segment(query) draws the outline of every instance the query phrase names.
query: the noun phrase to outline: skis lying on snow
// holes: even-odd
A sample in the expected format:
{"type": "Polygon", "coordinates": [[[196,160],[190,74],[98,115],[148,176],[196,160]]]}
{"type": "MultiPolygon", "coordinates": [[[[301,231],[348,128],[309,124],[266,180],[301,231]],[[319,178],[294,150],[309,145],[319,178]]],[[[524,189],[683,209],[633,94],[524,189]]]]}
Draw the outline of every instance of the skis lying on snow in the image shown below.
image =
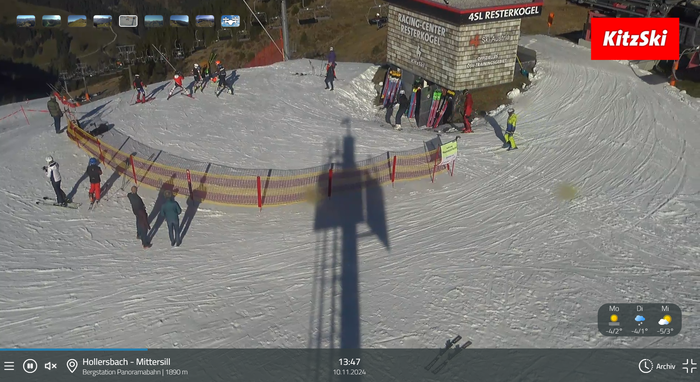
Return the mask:
{"type": "Polygon", "coordinates": [[[81,203],[79,203],[69,202],[65,207],[61,205],[56,202],[51,198],[47,197],[43,197],[43,199],[35,202],[38,205],[42,204],[44,205],[48,205],[65,208],[77,209],[80,207],[81,203]]]}
{"type": "Polygon", "coordinates": [[[442,370],[448,363],[451,360],[458,354],[463,350],[472,344],[472,342],[471,341],[467,341],[462,345],[455,348],[442,363],[432,370],[432,374],[436,374],[442,370]]]}

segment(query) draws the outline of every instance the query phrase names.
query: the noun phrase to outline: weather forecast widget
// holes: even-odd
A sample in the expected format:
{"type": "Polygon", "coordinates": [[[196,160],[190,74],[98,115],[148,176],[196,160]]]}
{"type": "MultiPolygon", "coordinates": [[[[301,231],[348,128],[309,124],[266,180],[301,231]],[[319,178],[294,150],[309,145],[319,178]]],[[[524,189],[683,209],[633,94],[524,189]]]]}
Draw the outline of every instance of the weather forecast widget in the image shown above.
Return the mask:
{"type": "Polygon", "coordinates": [[[606,336],[672,336],[677,334],[681,331],[682,321],[682,314],[681,310],[677,305],[664,303],[656,304],[632,304],[606,304],[600,307],[598,314],[598,328],[601,333],[606,336]]]}
{"type": "Polygon", "coordinates": [[[240,27],[240,16],[236,15],[225,15],[221,16],[221,27],[240,27]]]}

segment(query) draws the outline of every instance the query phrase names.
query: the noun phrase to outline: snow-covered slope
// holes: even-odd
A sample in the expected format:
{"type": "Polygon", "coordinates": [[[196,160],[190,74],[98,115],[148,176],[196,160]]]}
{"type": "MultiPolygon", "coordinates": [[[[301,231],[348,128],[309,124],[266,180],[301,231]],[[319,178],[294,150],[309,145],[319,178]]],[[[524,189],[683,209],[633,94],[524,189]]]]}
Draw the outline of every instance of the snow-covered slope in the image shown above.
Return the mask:
{"type": "MultiPolygon", "coordinates": [[[[52,194],[40,168],[47,153],[60,160],[66,193],[79,178],[88,158],[73,144],[53,133],[47,115],[30,115],[31,127],[15,117],[0,122],[0,189],[0,347],[337,347],[342,332],[341,315],[357,317],[363,347],[435,347],[456,333],[471,339],[477,347],[691,347],[700,341],[697,311],[700,199],[698,105],[664,85],[649,85],[628,66],[613,62],[591,62],[587,51],[560,40],[539,36],[522,41],[538,52],[539,72],[534,86],[515,100],[521,149],[510,153],[491,150],[501,144],[490,124],[504,126],[503,114],[476,125],[474,134],[462,136],[456,175],[383,189],[388,247],[375,235],[362,235],[377,228],[358,223],[359,311],[343,311],[338,230],[314,231],[315,210],[312,204],[254,211],[201,205],[180,248],[169,248],[165,226],[159,229],[152,249],[144,251],[135,240],[134,219],[122,190],[114,188],[95,213],[35,206],[35,198],[52,194]],[[608,338],[597,333],[597,308],[608,302],[669,302],[684,308],[683,333],[671,338],[608,338]],[[561,184],[575,185],[580,196],[566,203],[552,196],[561,184]]],[[[182,156],[236,166],[295,168],[319,164],[328,138],[341,139],[346,132],[340,121],[350,118],[359,158],[384,150],[416,147],[429,136],[421,132],[396,132],[377,126],[367,65],[340,64],[336,92],[324,92],[321,78],[289,74],[309,71],[301,61],[238,72],[237,95],[217,100],[210,92],[193,100],[180,96],[165,102],[162,92],[151,105],[127,106],[129,94],[103,101],[107,105],[92,114],[148,144],[182,156]]],[[[156,193],[145,188],[141,192],[150,210],[156,193]]],[[[85,202],[87,184],[77,186],[76,200],[85,202]]],[[[17,105],[0,108],[0,116],[10,113],[17,105]]]]}

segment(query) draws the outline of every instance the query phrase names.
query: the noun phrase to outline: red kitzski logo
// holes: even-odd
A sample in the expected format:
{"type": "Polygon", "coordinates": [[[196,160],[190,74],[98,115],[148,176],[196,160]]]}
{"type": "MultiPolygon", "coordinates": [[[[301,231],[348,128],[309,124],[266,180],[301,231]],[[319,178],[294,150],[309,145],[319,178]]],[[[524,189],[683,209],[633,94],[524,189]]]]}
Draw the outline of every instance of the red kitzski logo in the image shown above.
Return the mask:
{"type": "Polygon", "coordinates": [[[591,59],[596,60],[677,60],[679,56],[679,19],[675,18],[592,18],[591,23],[591,59]]]}

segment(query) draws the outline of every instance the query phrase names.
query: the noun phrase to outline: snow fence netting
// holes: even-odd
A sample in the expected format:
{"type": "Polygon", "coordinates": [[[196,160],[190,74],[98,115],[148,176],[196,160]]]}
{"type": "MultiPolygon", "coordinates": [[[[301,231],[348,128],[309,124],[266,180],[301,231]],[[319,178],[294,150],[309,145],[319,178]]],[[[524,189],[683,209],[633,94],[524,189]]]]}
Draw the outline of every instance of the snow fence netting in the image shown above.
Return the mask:
{"type": "MultiPolygon", "coordinates": [[[[82,129],[73,117],[69,117],[67,134],[78,146],[123,177],[131,179],[138,185],[146,185],[159,190],[171,190],[178,194],[191,196],[194,200],[219,204],[248,207],[278,206],[305,202],[309,202],[310,195],[324,196],[402,181],[422,179],[433,175],[438,150],[427,151],[424,147],[403,151],[389,152],[355,163],[352,168],[344,169],[341,164],[331,163],[309,168],[293,170],[269,169],[244,169],[197,161],[176,156],[141,143],[115,129],[110,129],[96,137],[82,129]]],[[[447,170],[446,164],[435,168],[436,174],[447,170]]]]}

